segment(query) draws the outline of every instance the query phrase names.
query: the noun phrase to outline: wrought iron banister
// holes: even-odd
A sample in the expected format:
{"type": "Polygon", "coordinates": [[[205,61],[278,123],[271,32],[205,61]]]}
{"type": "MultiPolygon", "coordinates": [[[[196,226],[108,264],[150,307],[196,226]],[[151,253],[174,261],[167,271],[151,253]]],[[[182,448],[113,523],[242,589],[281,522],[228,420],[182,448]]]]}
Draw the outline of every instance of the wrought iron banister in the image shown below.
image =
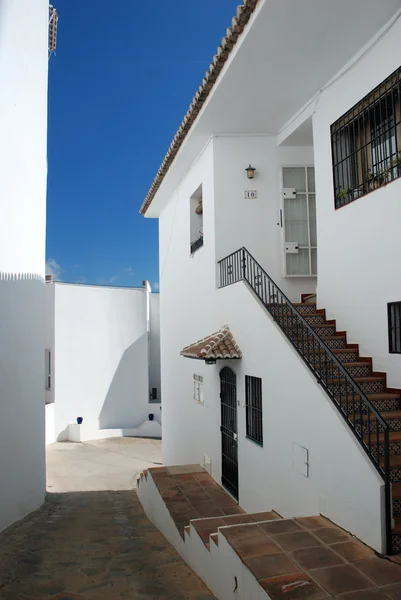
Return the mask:
{"type": "MultiPolygon", "coordinates": [[[[298,353],[315,376],[353,432],[383,480],[385,488],[386,538],[387,553],[391,554],[391,514],[390,449],[389,426],[365,393],[343,365],[329,346],[315,331],[305,317],[289,299],[247,250],[243,247],[218,262],[219,268],[219,287],[221,288],[243,280],[256,295],[277,324],[291,342],[298,353]]],[[[337,343],[334,336],[333,343],[337,343]]]]}

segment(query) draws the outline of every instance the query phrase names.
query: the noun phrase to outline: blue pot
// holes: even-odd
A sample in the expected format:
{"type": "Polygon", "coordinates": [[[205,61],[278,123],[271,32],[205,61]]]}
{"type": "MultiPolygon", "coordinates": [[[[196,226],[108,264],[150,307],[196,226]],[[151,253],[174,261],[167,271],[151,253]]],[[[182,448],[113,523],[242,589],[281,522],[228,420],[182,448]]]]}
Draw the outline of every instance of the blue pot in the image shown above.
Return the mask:
{"type": "Polygon", "coordinates": [[[148,417],[150,421],[153,421],[154,419],[154,414],[149,414],[148,417]]]}
{"type": "Polygon", "coordinates": [[[80,424],[78,425],[82,424],[83,421],[83,417],[78,417],[77,420],[77,424],[80,424]]]}

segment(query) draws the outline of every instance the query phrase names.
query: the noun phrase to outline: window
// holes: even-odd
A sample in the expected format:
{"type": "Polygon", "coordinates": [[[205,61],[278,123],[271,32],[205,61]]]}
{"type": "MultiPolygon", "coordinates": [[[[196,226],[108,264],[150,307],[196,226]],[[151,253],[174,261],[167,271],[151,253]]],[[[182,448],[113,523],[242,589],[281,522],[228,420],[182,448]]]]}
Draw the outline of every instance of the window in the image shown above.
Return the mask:
{"type": "Polygon", "coordinates": [[[401,353],[401,302],[393,302],[388,304],[388,326],[389,348],[390,353],[401,353]]]}
{"type": "Polygon", "coordinates": [[[50,390],[51,388],[51,352],[48,348],[45,351],[45,385],[46,389],[50,390]]]}
{"type": "Polygon", "coordinates": [[[246,436],[262,446],[263,444],[263,434],[262,411],[262,379],[257,377],[248,376],[245,376],[246,398],[246,436]]]}
{"type": "Polygon", "coordinates": [[[150,403],[157,403],[159,402],[158,397],[158,391],[157,387],[152,387],[150,397],[150,403]]]}
{"type": "Polygon", "coordinates": [[[316,218],[315,180],[313,167],[283,167],[283,197],[284,219],[285,265],[286,276],[315,276],[317,272],[317,243],[316,218]]]}
{"type": "Polygon", "coordinates": [[[203,376],[198,375],[194,373],[193,378],[194,392],[194,396],[193,396],[195,401],[201,404],[203,404],[203,376]]]}
{"type": "Polygon", "coordinates": [[[190,200],[190,254],[193,255],[197,250],[203,246],[203,207],[202,184],[191,197],[190,200]]]}
{"type": "Polygon", "coordinates": [[[396,179],[401,175],[401,114],[400,110],[401,72],[401,67],[331,126],[331,137],[335,208],[339,208],[379,187],[396,179]]]}

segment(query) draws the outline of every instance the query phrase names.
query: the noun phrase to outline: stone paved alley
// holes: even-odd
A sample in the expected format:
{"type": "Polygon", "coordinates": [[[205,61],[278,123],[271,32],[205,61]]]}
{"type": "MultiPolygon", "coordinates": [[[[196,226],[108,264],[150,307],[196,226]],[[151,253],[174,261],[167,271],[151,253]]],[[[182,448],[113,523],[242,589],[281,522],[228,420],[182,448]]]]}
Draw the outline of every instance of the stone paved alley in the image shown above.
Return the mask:
{"type": "Polygon", "coordinates": [[[212,600],[213,596],[165,539],[145,516],[133,488],[137,473],[144,468],[157,464],[160,460],[160,443],[148,440],[116,439],[84,444],[54,444],[48,447],[48,497],[44,507],[0,534],[0,600],[154,600],[212,600]]]}

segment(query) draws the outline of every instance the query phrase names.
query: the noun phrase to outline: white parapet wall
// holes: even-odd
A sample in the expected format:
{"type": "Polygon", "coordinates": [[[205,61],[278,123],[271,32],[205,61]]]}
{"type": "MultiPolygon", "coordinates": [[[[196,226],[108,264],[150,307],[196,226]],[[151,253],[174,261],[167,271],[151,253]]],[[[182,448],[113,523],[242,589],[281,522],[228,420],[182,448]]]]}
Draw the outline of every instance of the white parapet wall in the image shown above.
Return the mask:
{"type": "Polygon", "coordinates": [[[44,316],[44,286],[47,154],[48,0],[2,0],[0,7],[0,162],[1,166],[0,189],[0,372],[1,390],[0,413],[0,531],[43,504],[45,491],[45,455],[44,316]]]}
{"type": "MultiPolygon", "coordinates": [[[[49,310],[46,334],[52,358],[52,389],[48,392],[49,400],[54,402],[55,436],[57,441],[69,440],[80,441],[125,435],[161,437],[160,402],[150,402],[151,380],[154,386],[158,386],[160,367],[156,360],[160,351],[152,346],[149,311],[151,295],[148,284],[141,288],[120,288],[104,286],[48,283],[46,289],[49,310]],[[82,425],[77,425],[78,417],[82,417],[82,425]],[[156,357],[150,365],[150,356],[156,357]],[[153,414],[153,420],[148,419],[153,414]]],[[[152,321],[158,329],[158,313],[152,321]]],[[[159,343],[159,338],[156,334],[154,345],[159,343]]]]}

